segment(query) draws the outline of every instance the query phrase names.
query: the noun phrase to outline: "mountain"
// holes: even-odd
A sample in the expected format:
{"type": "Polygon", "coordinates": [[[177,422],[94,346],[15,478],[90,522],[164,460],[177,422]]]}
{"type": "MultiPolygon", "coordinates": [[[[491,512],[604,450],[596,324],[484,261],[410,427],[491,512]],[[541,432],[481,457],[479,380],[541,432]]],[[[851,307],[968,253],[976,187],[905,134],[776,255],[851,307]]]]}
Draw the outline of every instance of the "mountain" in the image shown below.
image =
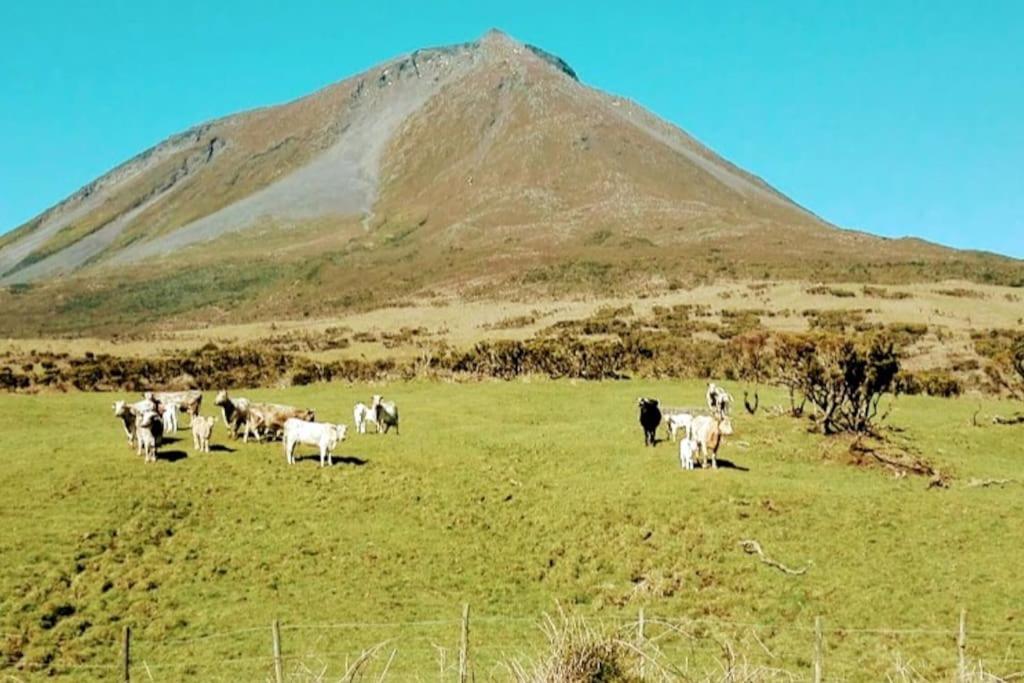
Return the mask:
{"type": "Polygon", "coordinates": [[[523,296],[532,291],[602,290],[715,277],[802,277],[869,280],[963,278],[996,282],[1024,282],[1024,263],[995,255],[953,250],[915,240],[890,240],[836,228],[633,102],[586,87],[565,60],[492,30],[473,43],[415,51],[295,101],[221,118],[176,135],[121,165],[0,239],[0,300],[32,319],[39,329],[88,327],[91,321],[133,311],[142,321],[215,312],[224,317],[244,305],[247,316],[289,315],[300,304],[303,314],[385,304],[389,299],[448,291],[484,296],[523,296]]]}

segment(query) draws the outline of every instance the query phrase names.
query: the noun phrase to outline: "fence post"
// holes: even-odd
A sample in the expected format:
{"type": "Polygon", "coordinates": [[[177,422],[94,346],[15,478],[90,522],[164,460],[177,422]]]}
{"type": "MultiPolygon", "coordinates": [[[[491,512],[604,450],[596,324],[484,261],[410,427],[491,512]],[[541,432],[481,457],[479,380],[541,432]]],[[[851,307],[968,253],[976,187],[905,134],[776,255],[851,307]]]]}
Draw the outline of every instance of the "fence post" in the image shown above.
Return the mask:
{"type": "Polygon", "coordinates": [[[468,679],[469,661],[469,603],[464,603],[462,612],[461,633],[459,657],[459,679],[460,683],[466,683],[468,679]]]}
{"type": "Polygon", "coordinates": [[[821,616],[817,616],[815,620],[815,636],[814,659],[813,683],[821,683],[823,675],[823,664],[824,650],[822,624],[822,620],[821,616]]]}
{"type": "MultiPolygon", "coordinates": [[[[645,612],[644,607],[640,606],[639,611],[637,629],[637,645],[638,649],[642,649],[645,639],[645,612]]],[[[639,665],[639,673],[642,681],[645,677],[645,658],[641,650],[639,665]]]]}
{"type": "Polygon", "coordinates": [[[960,612],[959,626],[957,639],[958,661],[958,672],[957,679],[958,683],[963,683],[967,680],[966,661],[966,657],[965,653],[966,647],[966,609],[962,608],[960,612]]]}
{"type": "Polygon", "coordinates": [[[125,626],[123,633],[122,653],[123,675],[123,682],[128,683],[130,680],[130,648],[131,632],[129,626],[125,626]]]}
{"type": "Polygon", "coordinates": [[[272,623],[272,644],[274,661],[275,679],[276,683],[283,683],[284,679],[283,670],[283,665],[281,653],[280,628],[279,620],[275,619],[272,623]]]}

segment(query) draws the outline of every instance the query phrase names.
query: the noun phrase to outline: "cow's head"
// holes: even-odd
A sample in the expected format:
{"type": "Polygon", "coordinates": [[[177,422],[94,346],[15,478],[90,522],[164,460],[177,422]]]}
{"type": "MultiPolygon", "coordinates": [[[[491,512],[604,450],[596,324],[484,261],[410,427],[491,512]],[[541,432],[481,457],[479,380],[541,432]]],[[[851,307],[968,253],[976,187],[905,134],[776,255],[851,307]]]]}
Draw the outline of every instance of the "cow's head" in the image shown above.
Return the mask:
{"type": "Polygon", "coordinates": [[[730,418],[728,417],[724,417],[719,421],[718,426],[719,432],[723,435],[733,435],[733,430],[730,418]]]}
{"type": "Polygon", "coordinates": [[[229,401],[228,396],[228,392],[225,390],[220,390],[217,394],[214,403],[219,406],[223,406],[229,401]]]}
{"type": "Polygon", "coordinates": [[[333,451],[340,442],[344,440],[346,436],[347,426],[343,424],[330,425],[330,430],[329,450],[333,451]]]}
{"type": "Polygon", "coordinates": [[[127,412],[127,406],[124,400],[119,400],[114,403],[113,406],[114,415],[117,417],[123,417],[127,412]]]}

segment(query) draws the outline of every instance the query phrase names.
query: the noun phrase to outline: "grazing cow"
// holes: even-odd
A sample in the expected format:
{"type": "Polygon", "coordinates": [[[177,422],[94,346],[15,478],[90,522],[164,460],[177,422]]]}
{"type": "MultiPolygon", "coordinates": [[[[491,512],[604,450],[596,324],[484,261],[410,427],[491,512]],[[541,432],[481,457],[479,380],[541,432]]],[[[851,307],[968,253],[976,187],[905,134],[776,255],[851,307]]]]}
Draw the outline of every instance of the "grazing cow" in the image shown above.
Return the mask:
{"type": "Polygon", "coordinates": [[[717,469],[717,451],[721,444],[722,437],[733,434],[730,418],[726,416],[722,417],[716,416],[699,416],[694,419],[691,429],[692,438],[696,441],[702,455],[702,467],[706,466],[710,450],[712,467],[717,469]]]}
{"type": "Polygon", "coordinates": [[[340,441],[345,439],[347,429],[346,425],[312,422],[290,417],[284,424],[283,444],[287,462],[291,464],[295,464],[295,450],[298,444],[318,446],[320,454],[320,467],[333,465],[332,452],[340,441]]]}
{"type": "Polygon", "coordinates": [[[658,400],[640,397],[637,402],[639,409],[639,420],[644,432],[645,446],[656,446],[656,431],[662,419],[662,415],[659,406],[658,400]]]}
{"type": "Polygon", "coordinates": [[[232,439],[237,439],[240,429],[246,429],[246,438],[248,434],[249,411],[250,401],[245,398],[230,398],[226,390],[220,390],[216,396],[215,405],[221,407],[223,421],[232,439]]]}
{"type": "Polygon", "coordinates": [[[202,402],[202,393],[197,390],[189,390],[191,391],[167,392],[146,392],[143,397],[164,404],[175,404],[175,408],[189,415],[190,421],[199,415],[202,402]]]}
{"type": "Polygon", "coordinates": [[[215,423],[215,418],[211,416],[209,417],[198,416],[192,419],[191,429],[193,438],[194,449],[198,452],[210,453],[210,440],[215,423]]]}
{"type": "Polygon", "coordinates": [[[694,456],[698,448],[696,441],[687,435],[680,440],[679,446],[680,464],[682,469],[687,470],[694,470],[694,456]]]}
{"type": "Polygon", "coordinates": [[[139,415],[136,422],[137,448],[137,453],[144,456],[144,462],[156,462],[158,449],[161,444],[163,433],[163,423],[159,414],[155,411],[147,410],[139,415]]]}
{"type": "Polygon", "coordinates": [[[250,433],[255,435],[257,442],[261,442],[265,434],[269,438],[282,435],[285,424],[288,420],[294,418],[302,421],[315,422],[315,411],[280,404],[250,403],[248,420],[246,426],[243,441],[247,442],[250,433]]]}
{"type": "Polygon", "coordinates": [[[376,419],[375,412],[370,409],[366,404],[359,402],[354,406],[353,415],[355,428],[357,433],[362,434],[367,433],[367,424],[373,424],[377,432],[380,431],[380,427],[376,419]]]}
{"type": "Polygon", "coordinates": [[[378,433],[382,432],[386,434],[392,426],[394,427],[396,436],[399,434],[399,415],[397,406],[394,402],[388,401],[383,401],[382,395],[374,395],[372,398],[370,409],[375,421],[377,425],[378,433]]]}
{"type": "Polygon", "coordinates": [[[713,383],[709,383],[707,388],[706,399],[708,407],[713,414],[723,417],[729,414],[732,402],[732,397],[725,389],[713,383]]]}

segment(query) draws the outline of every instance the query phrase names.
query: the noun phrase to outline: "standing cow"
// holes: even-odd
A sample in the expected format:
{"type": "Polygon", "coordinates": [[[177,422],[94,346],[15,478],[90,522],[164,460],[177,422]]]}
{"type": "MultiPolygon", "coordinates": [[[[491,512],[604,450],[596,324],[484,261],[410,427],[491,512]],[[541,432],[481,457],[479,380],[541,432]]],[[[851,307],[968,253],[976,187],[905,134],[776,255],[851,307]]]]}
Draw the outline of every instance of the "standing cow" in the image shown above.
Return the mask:
{"type": "Polygon", "coordinates": [[[639,409],[639,420],[644,432],[645,446],[655,446],[657,441],[656,438],[656,431],[662,420],[662,414],[660,409],[658,400],[654,399],[640,397],[637,402],[639,409]]]}

